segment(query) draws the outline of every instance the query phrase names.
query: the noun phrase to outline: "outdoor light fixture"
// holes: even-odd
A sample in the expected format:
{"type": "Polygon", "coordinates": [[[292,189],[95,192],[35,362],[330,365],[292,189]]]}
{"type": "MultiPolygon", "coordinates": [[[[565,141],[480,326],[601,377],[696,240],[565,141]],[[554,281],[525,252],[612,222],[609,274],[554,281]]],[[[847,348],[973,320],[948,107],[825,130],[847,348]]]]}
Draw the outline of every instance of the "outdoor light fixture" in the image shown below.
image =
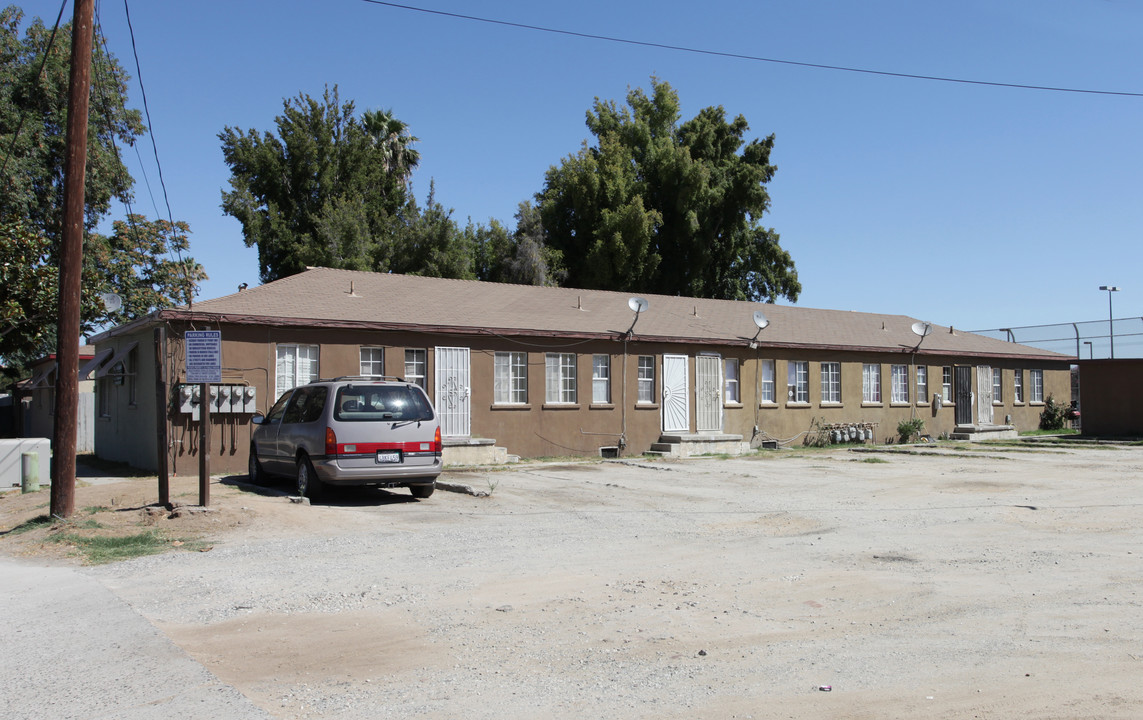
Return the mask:
{"type": "Polygon", "coordinates": [[[1110,355],[1111,359],[1114,359],[1114,324],[1112,308],[1112,293],[1120,289],[1116,286],[1101,286],[1098,288],[1102,291],[1107,291],[1109,300],[1109,326],[1110,348],[1110,355]]]}

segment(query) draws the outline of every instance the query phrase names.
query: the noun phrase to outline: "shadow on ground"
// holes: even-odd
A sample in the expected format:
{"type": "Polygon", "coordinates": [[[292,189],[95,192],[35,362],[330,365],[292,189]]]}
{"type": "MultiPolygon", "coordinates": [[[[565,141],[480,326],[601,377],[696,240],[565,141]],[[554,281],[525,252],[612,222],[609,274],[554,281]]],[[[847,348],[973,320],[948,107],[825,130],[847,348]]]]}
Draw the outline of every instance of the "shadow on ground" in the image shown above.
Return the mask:
{"type": "MultiPolygon", "coordinates": [[[[341,487],[325,486],[319,499],[310,500],[310,504],[316,506],[341,507],[365,507],[391,505],[420,502],[404,489],[389,489],[365,486],[349,487],[341,487]]],[[[292,483],[289,479],[271,479],[260,485],[250,483],[247,475],[230,475],[219,480],[220,484],[239,488],[243,491],[265,496],[289,497],[295,495],[292,483]]]]}

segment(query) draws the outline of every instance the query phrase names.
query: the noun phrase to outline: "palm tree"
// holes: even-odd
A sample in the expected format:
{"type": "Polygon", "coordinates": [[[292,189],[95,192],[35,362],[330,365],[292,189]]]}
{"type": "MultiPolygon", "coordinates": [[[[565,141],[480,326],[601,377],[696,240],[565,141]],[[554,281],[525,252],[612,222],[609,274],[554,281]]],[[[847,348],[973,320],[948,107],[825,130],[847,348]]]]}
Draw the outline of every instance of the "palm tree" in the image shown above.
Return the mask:
{"type": "Polygon", "coordinates": [[[410,146],[419,139],[409,134],[407,124],[395,117],[390,109],[383,111],[365,111],[362,116],[362,125],[373,146],[381,152],[383,168],[387,174],[394,175],[403,189],[414,170],[419,163],[420,153],[410,146]]]}

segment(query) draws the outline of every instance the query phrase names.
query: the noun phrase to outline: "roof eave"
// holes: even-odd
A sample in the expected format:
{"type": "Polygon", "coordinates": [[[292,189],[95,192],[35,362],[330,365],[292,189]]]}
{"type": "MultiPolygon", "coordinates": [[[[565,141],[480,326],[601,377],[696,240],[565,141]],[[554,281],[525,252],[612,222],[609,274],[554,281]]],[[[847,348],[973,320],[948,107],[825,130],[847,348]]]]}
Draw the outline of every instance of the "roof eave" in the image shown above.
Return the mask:
{"type": "MultiPolygon", "coordinates": [[[[93,342],[132,332],[148,325],[178,320],[187,322],[224,323],[242,325],[266,325],[284,327],[310,327],[330,329],[385,330],[390,331],[489,337],[506,336],[559,338],[577,340],[623,340],[625,333],[618,331],[597,332],[514,328],[495,328],[389,322],[337,320],[225,313],[213,313],[179,309],[166,309],[93,337],[93,342]]],[[[913,354],[914,348],[903,346],[892,348],[882,346],[777,342],[759,342],[758,347],[802,350],[913,354]]],[[[921,356],[948,356],[1037,360],[1052,362],[1067,362],[1073,359],[1069,356],[1052,353],[1008,353],[920,348],[914,352],[921,356]]],[[[750,338],[737,337],[727,338],[654,335],[635,333],[631,338],[632,342],[665,344],[682,342],[707,346],[741,346],[749,348],[750,338]]]]}

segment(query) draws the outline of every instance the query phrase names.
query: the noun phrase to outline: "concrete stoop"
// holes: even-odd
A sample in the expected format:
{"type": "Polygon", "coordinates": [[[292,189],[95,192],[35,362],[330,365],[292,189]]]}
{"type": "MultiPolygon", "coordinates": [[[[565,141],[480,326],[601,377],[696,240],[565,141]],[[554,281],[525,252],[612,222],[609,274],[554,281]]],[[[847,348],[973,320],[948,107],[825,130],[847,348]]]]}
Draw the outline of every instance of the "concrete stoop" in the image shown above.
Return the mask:
{"type": "Polygon", "coordinates": [[[650,450],[645,454],[669,457],[690,457],[714,454],[739,455],[749,451],[749,444],[743,441],[743,435],[716,433],[700,433],[696,434],[676,434],[660,436],[659,441],[652,444],[650,450]]]}
{"type": "Polygon", "coordinates": [[[990,425],[978,424],[976,425],[958,425],[950,435],[950,439],[977,442],[992,440],[1015,439],[1020,435],[1013,425],[990,425]]]}
{"type": "Polygon", "coordinates": [[[506,448],[495,446],[495,439],[477,438],[444,438],[443,442],[442,459],[444,467],[455,466],[484,465],[500,465],[518,462],[519,456],[508,454],[506,448]]]}

